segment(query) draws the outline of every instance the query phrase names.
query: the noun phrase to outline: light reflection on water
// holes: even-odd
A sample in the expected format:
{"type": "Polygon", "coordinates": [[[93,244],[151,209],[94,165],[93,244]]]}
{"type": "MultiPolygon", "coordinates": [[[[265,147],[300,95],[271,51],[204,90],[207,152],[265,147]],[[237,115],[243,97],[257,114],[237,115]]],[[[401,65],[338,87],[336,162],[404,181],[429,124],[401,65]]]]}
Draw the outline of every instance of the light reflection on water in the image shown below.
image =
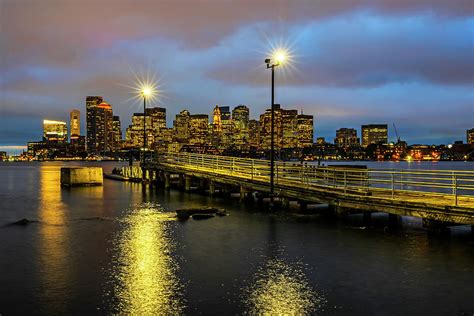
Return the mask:
{"type": "Polygon", "coordinates": [[[48,313],[64,313],[66,308],[66,304],[64,299],[58,299],[68,294],[69,286],[72,278],[70,270],[71,263],[70,258],[67,254],[70,247],[70,243],[66,223],[66,213],[69,211],[67,205],[63,203],[59,186],[59,172],[52,168],[42,165],[40,175],[40,183],[38,213],[38,220],[44,224],[39,226],[38,247],[38,262],[41,281],[41,290],[38,291],[40,300],[46,302],[50,301],[52,296],[56,301],[46,309],[48,313]]]}
{"type": "Polygon", "coordinates": [[[244,291],[246,296],[244,302],[248,309],[248,314],[253,315],[308,315],[320,310],[325,305],[326,301],[323,295],[311,287],[300,264],[295,263],[289,264],[283,260],[274,258],[267,261],[257,272],[254,276],[253,284],[244,291]]]}
{"type": "Polygon", "coordinates": [[[169,222],[175,220],[170,214],[164,213],[159,209],[151,204],[142,204],[132,210],[123,220],[123,229],[115,245],[117,255],[112,266],[115,302],[113,308],[115,312],[138,315],[161,314],[165,315],[182,313],[184,305],[181,293],[182,287],[177,276],[178,265],[171,253],[174,247],[174,242],[169,232],[169,222]]]}

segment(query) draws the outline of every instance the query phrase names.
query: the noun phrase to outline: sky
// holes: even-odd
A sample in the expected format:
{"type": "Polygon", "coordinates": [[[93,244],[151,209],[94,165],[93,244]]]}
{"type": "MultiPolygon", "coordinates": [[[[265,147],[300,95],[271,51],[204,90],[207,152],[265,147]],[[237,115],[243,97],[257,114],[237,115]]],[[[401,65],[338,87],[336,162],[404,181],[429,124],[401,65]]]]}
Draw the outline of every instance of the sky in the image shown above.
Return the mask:
{"type": "Polygon", "coordinates": [[[41,139],[43,118],[68,121],[70,109],[81,109],[83,134],[85,134],[85,99],[87,95],[102,95],[121,119],[123,130],[129,125],[132,113],[143,111],[134,89],[137,79],[155,78],[159,85],[159,98],[151,105],[166,107],[169,127],[176,113],[186,108],[192,112],[210,114],[215,105],[248,105],[252,118],[257,118],[271,103],[271,73],[265,68],[264,59],[270,56],[273,47],[286,47],[292,60],[276,69],[275,102],[286,108],[296,109],[315,117],[315,135],[332,142],[337,128],[346,127],[360,129],[361,124],[384,123],[389,125],[389,140],[397,139],[391,124],[396,124],[400,137],[410,143],[446,144],[465,139],[466,130],[474,126],[474,1],[470,0],[389,0],[277,1],[123,0],[0,0],[0,149],[24,146],[27,142],[41,139]]]}

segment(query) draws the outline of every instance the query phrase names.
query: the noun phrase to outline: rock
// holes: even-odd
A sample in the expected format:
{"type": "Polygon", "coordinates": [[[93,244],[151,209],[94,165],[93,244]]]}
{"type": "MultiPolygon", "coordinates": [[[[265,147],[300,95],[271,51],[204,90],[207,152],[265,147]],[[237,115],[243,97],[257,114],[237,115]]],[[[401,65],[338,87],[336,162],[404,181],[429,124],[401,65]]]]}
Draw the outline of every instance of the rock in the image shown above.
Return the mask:
{"type": "Polygon", "coordinates": [[[35,221],[31,221],[25,218],[23,219],[22,219],[18,221],[14,222],[8,225],[15,226],[25,226],[35,221]]]}
{"type": "Polygon", "coordinates": [[[203,215],[208,215],[210,214],[214,216],[215,215],[224,216],[221,214],[225,214],[225,211],[220,209],[209,207],[205,208],[196,208],[180,209],[176,210],[177,215],[178,219],[187,219],[192,216],[196,214],[203,215]]]}

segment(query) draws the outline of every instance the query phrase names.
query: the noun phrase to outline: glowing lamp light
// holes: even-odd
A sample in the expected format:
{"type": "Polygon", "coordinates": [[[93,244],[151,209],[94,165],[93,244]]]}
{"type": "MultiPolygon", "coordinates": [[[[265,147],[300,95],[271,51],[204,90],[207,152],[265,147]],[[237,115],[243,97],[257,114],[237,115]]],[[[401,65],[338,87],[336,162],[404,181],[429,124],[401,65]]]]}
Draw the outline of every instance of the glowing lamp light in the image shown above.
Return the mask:
{"type": "Polygon", "coordinates": [[[274,57],[276,61],[280,64],[284,63],[286,61],[287,57],[285,52],[283,51],[278,51],[276,52],[274,57]]]}
{"type": "Polygon", "coordinates": [[[141,89],[141,92],[144,97],[145,96],[151,96],[153,93],[153,89],[151,87],[147,86],[146,86],[141,89]]]}

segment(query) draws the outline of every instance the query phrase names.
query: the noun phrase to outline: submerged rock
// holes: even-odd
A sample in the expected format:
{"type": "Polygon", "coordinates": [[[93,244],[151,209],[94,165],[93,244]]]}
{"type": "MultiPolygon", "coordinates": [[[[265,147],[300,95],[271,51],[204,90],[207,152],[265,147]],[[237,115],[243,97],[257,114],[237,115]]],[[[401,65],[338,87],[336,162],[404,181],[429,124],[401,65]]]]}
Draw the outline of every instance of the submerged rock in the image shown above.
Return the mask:
{"type": "Polygon", "coordinates": [[[31,223],[36,222],[34,221],[29,220],[25,218],[23,219],[22,219],[18,221],[8,224],[10,226],[25,226],[31,223]]]}
{"type": "Polygon", "coordinates": [[[196,208],[180,209],[176,210],[177,215],[178,219],[183,219],[181,220],[187,219],[192,216],[197,215],[203,215],[203,217],[206,217],[206,215],[213,215],[206,218],[214,217],[216,215],[220,216],[224,216],[227,215],[225,211],[225,210],[220,209],[211,207],[207,207],[205,208],[196,208]]]}

